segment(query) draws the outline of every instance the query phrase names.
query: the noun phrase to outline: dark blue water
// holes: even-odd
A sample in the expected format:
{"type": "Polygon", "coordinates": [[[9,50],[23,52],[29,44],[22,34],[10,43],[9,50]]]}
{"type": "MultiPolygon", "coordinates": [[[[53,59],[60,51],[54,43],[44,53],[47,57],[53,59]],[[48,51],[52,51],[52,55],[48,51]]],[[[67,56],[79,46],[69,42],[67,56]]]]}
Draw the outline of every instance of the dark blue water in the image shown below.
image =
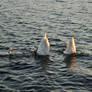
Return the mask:
{"type": "Polygon", "coordinates": [[[90,0],[0,0],[0,92],[92,92],[92,1],[90,0]],[[47,32],[47,35],[50,42],[51,47],[50,54],[50,60],[44,59],[35,59],[30,53],[30,48],[38,47],[39,44],[44,32],[47,32]],[[67,43],[72,36],[76,37],[75,38],[75,42],[77,47],[77,56],[72,58],[64,59],[63,53],[62,52],[64,48],[65,44],[66,41],[67,43]],[[10,60],[7,53],[10,46],[11,47],[15,50],[13,52],[13,56],[10,60]]]}

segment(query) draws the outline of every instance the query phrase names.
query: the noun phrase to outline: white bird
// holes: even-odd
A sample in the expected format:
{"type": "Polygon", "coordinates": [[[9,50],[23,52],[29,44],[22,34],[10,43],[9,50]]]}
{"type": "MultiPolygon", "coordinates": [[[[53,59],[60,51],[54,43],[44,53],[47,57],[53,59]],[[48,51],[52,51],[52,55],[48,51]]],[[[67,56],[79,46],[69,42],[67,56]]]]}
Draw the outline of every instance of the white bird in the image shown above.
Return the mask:
{"type": "Polygon", "coordinates": [[[50,44],[46,35],[46,33],[44,33],[44,37],[43,37],[39,46],[37,50],[37,54],[40,55],[49,55],[50,48],[50,44]]]}
{"type": "Polygon", "coordinates": [[[76,48],[74,38],[73,36],[72,38],[69,43],[70,44],[66,44],[66,51],[65,49],[64,54],[68,55],[72,54],[76,54],[76,48]]]}

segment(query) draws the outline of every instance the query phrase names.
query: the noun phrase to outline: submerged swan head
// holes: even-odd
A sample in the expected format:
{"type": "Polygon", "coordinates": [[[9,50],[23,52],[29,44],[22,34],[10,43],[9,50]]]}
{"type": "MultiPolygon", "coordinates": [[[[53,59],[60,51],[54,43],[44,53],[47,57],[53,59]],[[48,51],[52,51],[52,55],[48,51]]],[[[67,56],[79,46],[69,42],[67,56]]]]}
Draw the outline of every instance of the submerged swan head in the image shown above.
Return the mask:
{"type": "Polygon", "coordinates": [[[76,48],[75,44],[74,37],[72,37],[69,43],[69,44],[66,45],[66,51],[65,49],[64,54],[69,54],[67,55],[72,54],[76,54],[76,48]]]}
{"type": "Polygon", "coordinates": [[[50,45],[48,39],[46,35],[46,33],[44,33],[44,37],[43,37],[37,51],[38,56],[39,55],[49,55],[50,45]]]}

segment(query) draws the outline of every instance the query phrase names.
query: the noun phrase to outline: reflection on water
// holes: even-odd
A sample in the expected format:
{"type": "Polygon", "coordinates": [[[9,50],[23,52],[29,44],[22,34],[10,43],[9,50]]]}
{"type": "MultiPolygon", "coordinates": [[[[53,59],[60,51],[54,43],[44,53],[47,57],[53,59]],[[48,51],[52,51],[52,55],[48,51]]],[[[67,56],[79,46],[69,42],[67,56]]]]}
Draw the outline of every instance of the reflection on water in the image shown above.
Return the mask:
{"type": "Polygon", "coordinates": [[[44,70],[46,70],[48,67],[48,63],[50,62],[49,58],[44,58],[40,60],[40,63],[44,70]]]}
{"type": "Polygon", "coordinates": [[[75,70],[76,62],[76,56],[65,56],[64,61],[66,63],[66,67],[70,68],[73,72],[75,70]]]}
{"type": "Polygon", "coordinates": [[[45,70],[45,73],[49,75],[53,75],[55,73],[47,70],[50,70],[48,68],[49,64],[53,63],[53,61],[49,59],[51,58],[48,56],[41,56],[37,58],[36,57],[37,63],[39,63],[43,70],[44,72],[45,70]]]}

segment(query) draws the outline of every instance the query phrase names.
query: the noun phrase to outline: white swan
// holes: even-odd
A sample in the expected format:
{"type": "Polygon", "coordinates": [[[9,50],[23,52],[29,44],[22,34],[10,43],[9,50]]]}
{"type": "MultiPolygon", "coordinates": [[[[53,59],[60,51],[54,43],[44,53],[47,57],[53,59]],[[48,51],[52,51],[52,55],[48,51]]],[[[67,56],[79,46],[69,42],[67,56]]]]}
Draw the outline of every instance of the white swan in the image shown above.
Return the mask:
{"type": "Polygon", "coordinates": [[[73,36],[72,38],[69,43],[70,44],[66,44],[66,51],[65,49],[64,54],[68,55],[72,54],[76,54],[76,48],[74,38],[73,36]]]}
{"type": "Polygon", "coordinates": [[[37,50],[37,54],[40,55],[49,55],[50,48],[50,44],[46,35],[46,33],[44,33],[44,37],[43,37],[39,46],[37,50]]]}

